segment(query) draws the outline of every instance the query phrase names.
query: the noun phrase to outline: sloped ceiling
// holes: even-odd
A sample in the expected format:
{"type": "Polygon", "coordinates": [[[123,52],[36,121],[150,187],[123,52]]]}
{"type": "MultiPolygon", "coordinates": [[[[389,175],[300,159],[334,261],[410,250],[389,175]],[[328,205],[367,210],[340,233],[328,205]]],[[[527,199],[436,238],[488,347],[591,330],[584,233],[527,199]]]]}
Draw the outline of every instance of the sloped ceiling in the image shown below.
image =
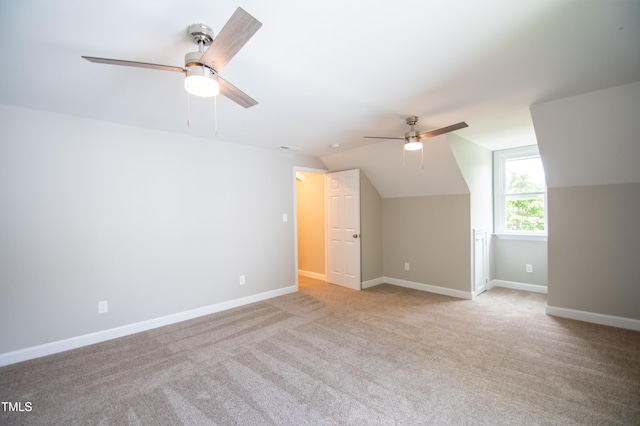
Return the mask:
{"type": "Polygon", "coordinates": [[[429,144],[424,146],[424,169],[422,165],[422,156],[420,151],[403,153],[401,146],[402,141],[385,141],[368,145],[327,156],[321,158],[330,171],[359,168],[363,171],[383,198],[470,193],[468,188],[457,164],[448,142],[447,137],[443,135],[431,139],[429,144]]]}
{"type": "Polygon", "coordinates": [[[544,161],[546,178],[548,187],[563,187],[633,183],[640,183],[640,100],[640,82],[592,92],[532,106],[531,110],[539,142],[539,149],[544,161]]]}
{"type": "Polygon", "coordinates": [[[0,104],[45,110],[160,130],[273,149],[286,145],[300,148],[300,152],[338,162],[329,144],[341,144],[338,151],[349,157],[348,150],[362,147],[361,155],[387,155],[367,162],[380,165],[373,174],[388,182],[399,179],[385,161],[402,154],[391,153],[393,142],[364,140],[362,135],[402,135],[407,129],[403,118],[410,114],[420,116],[419,130],[425,131],[465,120],[470,125],[456,134],[491,150],[535,143],[529,105],[640,80],[640,2],[608,0],[526,0],[515,3],[511,0],[411,0],[352,2],[325,0],[321,2],[239,0],[235,2],[216,0],[114,0],[103,2],[81,1],[18,0],[0,2],[0,104]],[[95,56],[182,66],[186,52],[197,50],[186,34],[186,27],[193,22],[206,22],[217,33],[239,5],[264,24],[222,72],[223,77],[259,101],[259,105],[246,110],[220,96],[217,102],[218,134],[214,133],[214,105],[211,99],[190,99],[192,128],[187,128],[187,99],[182,74],[88,63],[80,55],[95,56]]]}

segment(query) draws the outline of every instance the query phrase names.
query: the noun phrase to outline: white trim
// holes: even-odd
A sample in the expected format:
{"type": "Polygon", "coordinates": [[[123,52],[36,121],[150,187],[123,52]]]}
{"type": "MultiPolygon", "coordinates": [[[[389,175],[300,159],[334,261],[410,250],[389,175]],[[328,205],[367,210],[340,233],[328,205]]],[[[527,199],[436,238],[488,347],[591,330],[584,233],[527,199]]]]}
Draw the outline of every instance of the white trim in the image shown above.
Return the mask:
{"type": "Polygon", "coordinates": [[[548,234],[534,234],[512,233],[513,234],[502,233],[492,234],[500,239],[515,240],[519,240],[542,241],[548,241],[548,234]]]}
{"type": "Polygon", "coordinates": [[[472,239],[471,243],[472,251],[471,262],[472,280],[472,301],[479,294],[480,294],[488,289],[488,284],[490,273],[490,269],[489,260],[490,256],[489,247],[490,234],[487,228],[481,227],[483,228],[474,228],[472,231],[472,239]],[[482,266],[484,284],[479,285],[476,281],[477,277],[477,263],[479,254],[476,250],[476,242],[478,238],[484,238],[483,257],[483,262],[482,266]],[[478,293],[479,287],[484,289],[478,293]]]}
{"type": "Polygon", "coordinates": [[[384,277],[380,277],[374,279],[362,282],[361,287],[363,289],[365,289],[373,287],[385,283],[385,279],[384,277]]]}
{"type": "Polygon", "coordinates": [[[294,171],[309,172],[311,173],[326,174],[330,172],[326,169],[322,169],[305,167],[301,166],[293,166],[294,170],[294,171]]]}
{"type": "Polygon", "coordinates": [[[565,318],[592,323],[631,330],[640,331],[640,320],[636,319],[614,316],[590,312],[551,306],[546,306],[546,313],[547,315],[565,318]]]}
{"type": "Polygon", "coordinates": [[[462,299],[466,299],[470,300],[473,299],[473,293],[443,287],[420,283],[402,280],[388,277],[384,277],[384,282],[390,284],[422,291],[444,295],[462,299]]]}
{"type": "Polygon", "coordinates": [[[492,280],[489,284],[488,289],[494,287],[494,286],[507,288],[532,292],[546,294],[549,292],[547,286],[531,284],[516,282],[501,280],[492,280]]]}
{"type": "Polygon", "coordinates": [[[298,290],[297,285],[286,287],[232,300],[148,320],[70,338],[0,354],[0,366],[12,364],[94,344],[180,322],[254,303],[295,292],[298,290]]]}
{"type": "Polygon", "coordinates": [[[324,281],[326,281],[326,274],[324,274],[303,270],[299,269],[298,271],[298,275],[310,278],[318,279],[324,281]]]}

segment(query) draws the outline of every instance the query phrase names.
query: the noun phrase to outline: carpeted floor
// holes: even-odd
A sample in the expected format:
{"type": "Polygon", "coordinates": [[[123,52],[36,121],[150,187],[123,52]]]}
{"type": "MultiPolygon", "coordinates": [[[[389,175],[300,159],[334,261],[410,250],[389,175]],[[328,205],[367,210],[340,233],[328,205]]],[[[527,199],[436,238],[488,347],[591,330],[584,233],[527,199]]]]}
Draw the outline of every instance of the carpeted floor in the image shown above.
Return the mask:
{"type": "Polygon", "coordinates": [[[68,425],[115,424],[173,425],[180,424],[263,425],[346,424],[351,425],[416,424],[558,424],[640,424],[640,333],[545,316],[546,296],[495,287],[472,302],[386,285],[358,292],[301,277],[300,292],[100,344],[0,368],[0,401],[31,402],[31,412],[0,412],[0,424],[45,424],[68,425]]]}

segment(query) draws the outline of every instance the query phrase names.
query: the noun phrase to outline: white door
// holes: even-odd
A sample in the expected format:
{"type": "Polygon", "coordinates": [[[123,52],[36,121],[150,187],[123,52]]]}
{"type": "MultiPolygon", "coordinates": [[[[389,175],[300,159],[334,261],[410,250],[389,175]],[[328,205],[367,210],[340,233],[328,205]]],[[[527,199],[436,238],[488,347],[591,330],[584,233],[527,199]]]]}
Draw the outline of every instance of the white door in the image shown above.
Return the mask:
{"type": "Polygon", "coordinates": [[[488,278],[488,248],[487,233],[485,230],[475,229],[474,232],[474,291],[476,296],[487,290],[488,278]]]}
{"type": "Polygon", "coordinates": [[[328,238],[328,265],[327,281],[331,283],[357,290],[361,290],[361,255],[360,232],[360,193],[359,170],[349,170],[327,174],[328,238]]]}

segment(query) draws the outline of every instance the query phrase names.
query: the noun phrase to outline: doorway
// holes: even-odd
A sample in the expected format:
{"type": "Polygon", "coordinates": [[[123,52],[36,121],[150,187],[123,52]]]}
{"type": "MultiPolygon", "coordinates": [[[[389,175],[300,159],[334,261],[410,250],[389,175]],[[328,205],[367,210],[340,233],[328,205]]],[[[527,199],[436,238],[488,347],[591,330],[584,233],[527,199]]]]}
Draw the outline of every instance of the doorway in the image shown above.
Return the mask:
{"type": "Polygon", "coordinates": [[[326,171],[322,170],[302,168],[294,168],[295,175],[296,241],[296,264],[298,277],[308,283],[319,280],[326,281],[326,202],[325,198],[326,176],[326,171]]]}

